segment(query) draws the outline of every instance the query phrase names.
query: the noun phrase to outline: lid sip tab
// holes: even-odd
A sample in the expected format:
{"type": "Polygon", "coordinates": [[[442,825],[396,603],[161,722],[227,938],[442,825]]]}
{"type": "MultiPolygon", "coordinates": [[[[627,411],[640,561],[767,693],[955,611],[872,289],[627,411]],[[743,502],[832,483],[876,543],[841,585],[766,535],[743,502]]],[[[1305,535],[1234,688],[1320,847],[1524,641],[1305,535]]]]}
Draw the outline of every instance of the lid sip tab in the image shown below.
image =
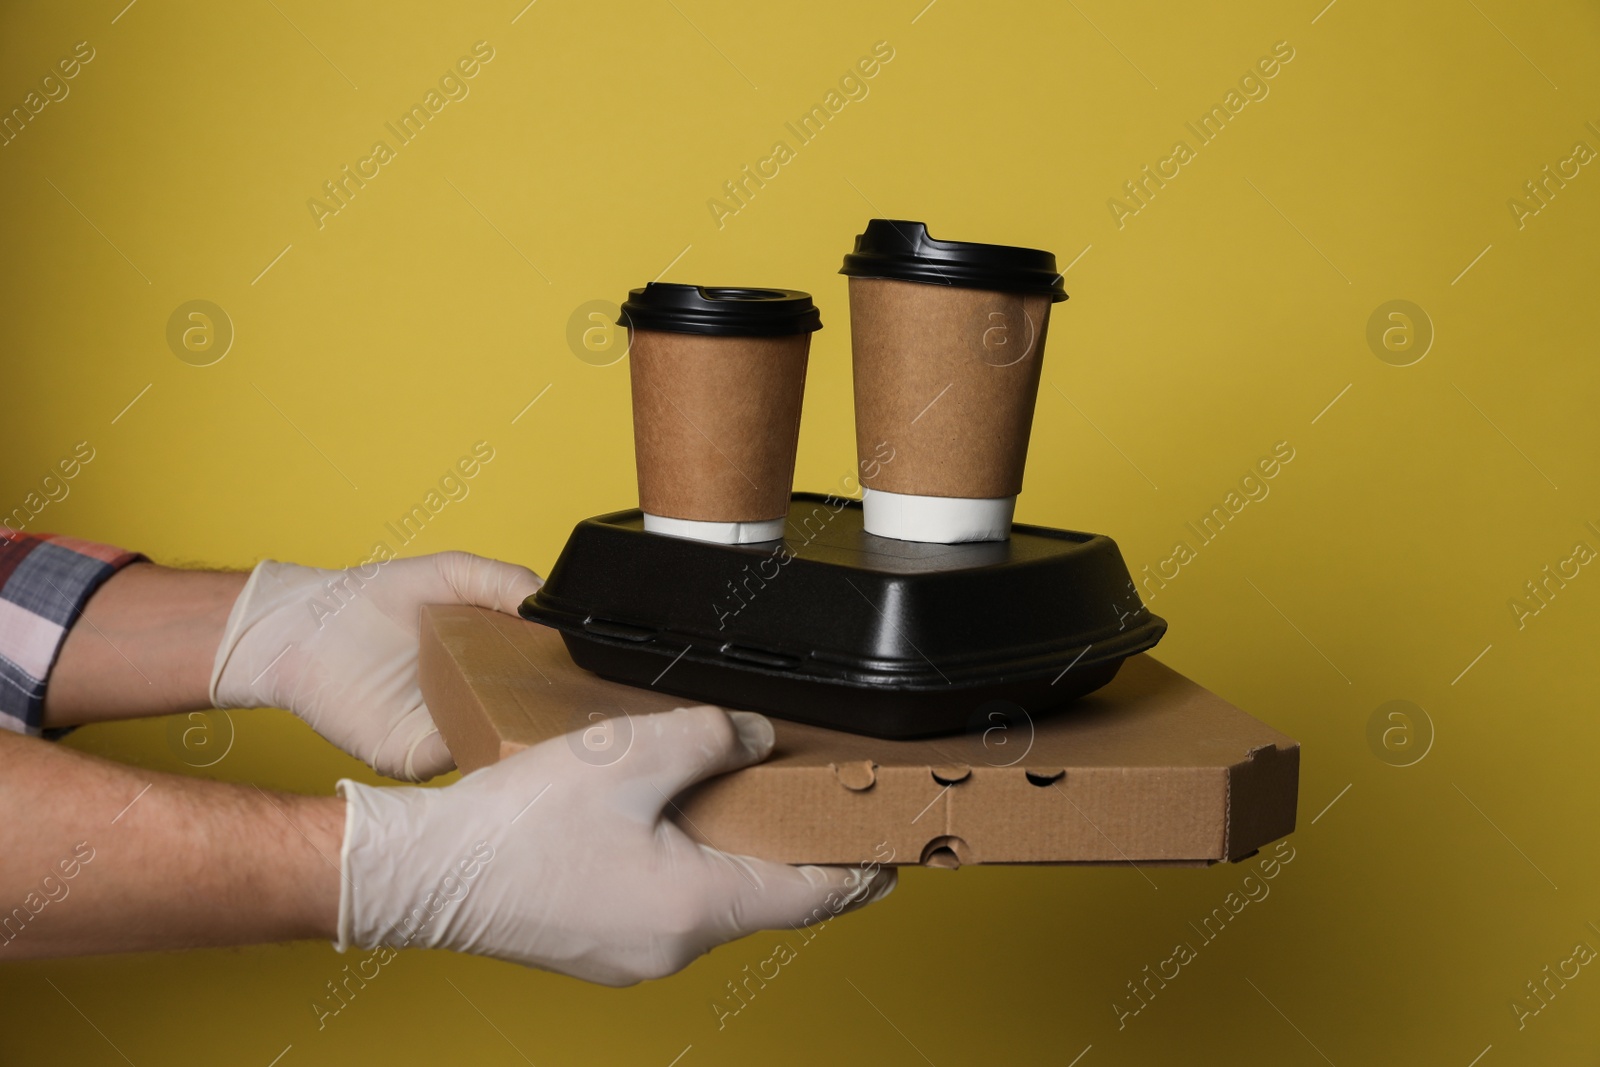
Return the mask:
{"type": "Polygon", "coordinates": [[[845,257],[840,273],[852,277],[915,282],[1003,292],[1048,294],[1053,302],[1068,300],[1053,252],[1014,246],[938,240],[931,237],[924,222],[873,218],[855,241],[854,251],[845,257]]]}
{"type": "Polygon", "coordinates": [[[821,329],[820,315],[809,293],[788,289],[700,286],[675,283],[654,282],[631,290],[628,300],[622,305],[617,325],[634,329],[714,336],[768,337],[808,333],[821,329]]]}

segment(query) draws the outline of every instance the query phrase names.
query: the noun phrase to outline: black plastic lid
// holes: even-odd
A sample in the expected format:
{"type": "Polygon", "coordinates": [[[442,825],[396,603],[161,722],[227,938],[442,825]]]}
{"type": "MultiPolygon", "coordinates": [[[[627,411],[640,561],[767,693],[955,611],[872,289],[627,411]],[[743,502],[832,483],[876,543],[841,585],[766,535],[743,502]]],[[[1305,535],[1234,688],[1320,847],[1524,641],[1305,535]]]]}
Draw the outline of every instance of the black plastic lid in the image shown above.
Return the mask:
{"type": "Polygon", "coordinates": [[[686,284],[653,282],[642,288],[631,289],[629,298],[622,306],[618,325],[632,328],[717,336],[777,336],[807,333],[821,329],[820,315],[808,292],[782,289],[695,286],[686,284]]]}
{"type": "Polygon", "coordinates": [[[854,277],[896,280],[997,291],[1049,294],[1056,303],[1068,299],[1053,252],[1021,247],[936,240],[929,235],[925,223],[899,220],[873,219],[856,239],[854,252],[846,256],[840,273],[854,277]]]}

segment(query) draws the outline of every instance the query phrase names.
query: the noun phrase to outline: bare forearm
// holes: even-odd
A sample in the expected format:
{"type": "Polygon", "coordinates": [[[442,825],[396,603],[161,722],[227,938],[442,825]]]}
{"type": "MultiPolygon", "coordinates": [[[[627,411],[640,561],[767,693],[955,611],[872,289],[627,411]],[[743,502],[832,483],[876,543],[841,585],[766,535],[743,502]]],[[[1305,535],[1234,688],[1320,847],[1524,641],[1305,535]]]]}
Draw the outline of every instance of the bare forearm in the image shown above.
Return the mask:
{"type": "Polygon", "coordinates": [[[7,812],[0,839],[0,959],[243,944],[336,936],[344,802],[142,771],[14,735],[0,734],[0,809],[7,812]]]}
{"type": "Polygon", "coordinates": [[[44,704],[44,725],[52,727],[209,708],[209,683],[214,657],[231,609],[249,575],[245,574],[179,570],[138,562],[124,568],[99,588],[70,629],[50,677],[44,704]]]}

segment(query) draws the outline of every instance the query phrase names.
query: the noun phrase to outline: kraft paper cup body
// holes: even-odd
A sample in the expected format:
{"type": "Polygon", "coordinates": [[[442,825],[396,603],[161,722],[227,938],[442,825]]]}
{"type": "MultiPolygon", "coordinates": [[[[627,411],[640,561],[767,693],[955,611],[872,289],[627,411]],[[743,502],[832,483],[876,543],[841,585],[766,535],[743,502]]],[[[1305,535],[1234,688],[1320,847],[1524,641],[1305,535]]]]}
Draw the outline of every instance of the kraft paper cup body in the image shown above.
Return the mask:
{"type": "Polygon", "coordinates": [[[663,532],[728,541],[766,540],[763,531],[779,537],[791,496],[810,333],[758,337],[705,335],[636,328],[630,330],[630,370],[640,508],[649,517],[693,523],[733,525],[733,529],[698,528],[681,522],[656,523],[663,532]]]}
{"type": "Polygon", "coordinates": [[[1052,302],[1049,293],[1016,293],[876,278],[849,278],[857,441],[861,484],[874,493],[931,498],[958,499],[992,501],[1015,498],[1021,488],[1052,302]]]}

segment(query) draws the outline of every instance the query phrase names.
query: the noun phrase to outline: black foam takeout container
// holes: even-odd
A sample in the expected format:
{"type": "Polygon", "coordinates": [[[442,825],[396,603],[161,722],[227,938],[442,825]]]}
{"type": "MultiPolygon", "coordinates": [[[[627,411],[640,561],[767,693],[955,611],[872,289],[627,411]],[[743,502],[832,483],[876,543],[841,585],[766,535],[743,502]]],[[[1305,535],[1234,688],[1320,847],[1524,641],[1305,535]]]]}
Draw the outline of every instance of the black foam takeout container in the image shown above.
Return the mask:
{"type": "Polygon", "coordinates": [[[913,738],[981,728],[998,713],[1045,713],[1110,682],[1125,658],[1155,646],[1167,625],[1143,606],[1115,543],[1105,536],[1018,524],[1007,541],[946,545],[884,539],[864,532],[858,501],[799,492],[793,498],[783,541],[728,546],[645,532],[637,509],[600,516],[578,523],[543,587],[520,607],[524,617],[559,629],[576,664],[608,679],[728,707],[757,710],[796,721],[887,738],[913,738]]]}

